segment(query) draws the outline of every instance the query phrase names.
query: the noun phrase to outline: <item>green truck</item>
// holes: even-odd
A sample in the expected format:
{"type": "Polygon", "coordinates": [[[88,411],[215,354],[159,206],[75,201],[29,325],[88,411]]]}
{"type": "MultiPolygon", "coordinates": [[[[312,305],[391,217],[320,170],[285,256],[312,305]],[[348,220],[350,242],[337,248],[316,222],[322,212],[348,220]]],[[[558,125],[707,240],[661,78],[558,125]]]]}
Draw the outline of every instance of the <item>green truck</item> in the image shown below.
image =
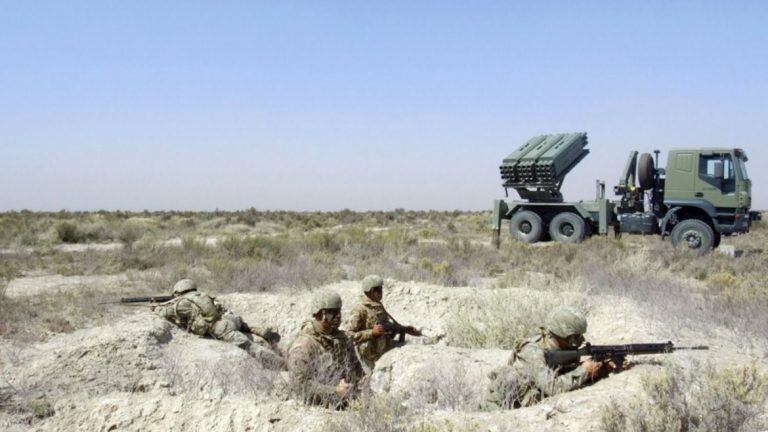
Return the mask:
{"type": "Polygon", "coordinates": [[[512,187],[523,200],[494,200],[492,221],[493,242],[498,247],[503,220],[508,220],[510,236],[527,243],[549,240],[566,243],[579,243],[589,235],[615,233],[669,236],[673,245],[692,249],[695,253],[703,254],[718,246],[722,236],[748,232],[752,221],[760,218],[760,213],[751,211],[751,183],[746,170],[747,154],[740,148],[687,148],[670,150],[666,168],[658,167],[659,150],[654,150],[655,158],[648,153],[631,152],[614,192],[620,199],[611,201],[605,197],[605,183],[597,180],[595,201],[565,202],[560,191],[565,176],[589,154],[587,133],[575,133],[542,135],[532,138],[503,160],[500,170],[505,193],[512,187]]]}

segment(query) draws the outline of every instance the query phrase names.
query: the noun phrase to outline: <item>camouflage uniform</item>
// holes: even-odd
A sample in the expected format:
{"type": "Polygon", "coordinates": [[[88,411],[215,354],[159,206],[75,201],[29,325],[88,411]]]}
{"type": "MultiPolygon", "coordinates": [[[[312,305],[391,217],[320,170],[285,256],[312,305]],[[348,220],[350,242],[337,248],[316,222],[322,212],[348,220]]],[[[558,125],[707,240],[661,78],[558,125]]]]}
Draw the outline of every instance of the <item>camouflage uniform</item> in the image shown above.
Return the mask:
{"type": "Polygon", "coordinates": [[[265,339],[277,334],[271,329],[252,327],[247,324],[238,316],[234,314],[216,301],[214,297],[202,292],[197,291],[193,282],[183,283],[190,280],[183,280],[176,284],[186,286],[181,289],[174,288],[174,293],[179,294],[176,298],[155,307],[155,313],[194,334],[204,337],[209,336],[215,339],[231,343],[245,350],[251,355],[275,366],[280,366],[283,362],[271,349],[270,343],[265,339]],[[254,335],[249,338],[248,334],[254,335]]]}
{"type": "Polygon", "coordinates": [[[534,405],[546,397],[579,388],[589,380],[589,375],[579,360],[554,368],[550,367],[546,360],[547,352],[561,350],[554,339],[552,329],[566,336],[573,334],[582,335],[586,330],[586,322],[581,315],[569,309],[558,309],[551,314],[546,328],[540,328],[540,334],[518,343],[506,365],[496,368],[489,373],[490,383],[483,408],[489,409],[524,407],[534,405]]]}
{"type": "Polygon", "coordinates": [[[344,332],[340,331],[342,301],[340,296],[335,292],[320,290],[313,297],[310,309],[313,319],[302,324],[299,334],[290,348],[288,366],[291,377],[292,390],[304,403],[340,409],[345,408],[349,399],[359,390],[364,373],[351,341],[344,332]],[[345,394],[340,397],[337,393],[337,385],[345,389],[345,394]],[[342,386],[342,380],[346,382],[348,386],[342,386]]]}
{"type": "Polygon", "coordinates": [[[299,334],[290,349],[288,365],[294,387],[307,404],[338,408],[345,406],[346,401],[339,398],[335,392],[335,387],[342,378],[347,382],[355,386],[359,385],[364,376],[364,372],[360,363],[357,358],[352,342],[343,331],[337,329],[331,334],[326,335],[317,330],[312,321],[307,321],[302,324],[299,334]]]}
{"type": "Polygon", "coordinates": [[[385,334],[375,337],[373,335],[373,328],[375,324],[385,321],[390,321],[389,316],[381,302],[373,301],[364,294],[358,303],[351,312],[347,328],[351,336],[358,348],[358,352],[361,359],[369,369],[373,369],[375,363],[384,353],[399,345],[390,334],[385,334]]]}

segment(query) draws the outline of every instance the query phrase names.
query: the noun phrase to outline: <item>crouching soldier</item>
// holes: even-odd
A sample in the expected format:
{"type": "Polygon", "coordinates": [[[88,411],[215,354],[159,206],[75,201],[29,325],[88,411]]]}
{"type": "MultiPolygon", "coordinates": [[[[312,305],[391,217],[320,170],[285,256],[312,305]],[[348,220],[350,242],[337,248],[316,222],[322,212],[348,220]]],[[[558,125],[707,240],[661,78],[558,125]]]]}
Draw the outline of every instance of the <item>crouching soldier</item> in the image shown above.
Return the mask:
{"type": "Polygon", "coordinates": [[[569,308],[559,308],[550,313],[543,327],[539,329],[539,334],[520,343],[516,346],[507,364],[491,371],[489,375],[491,382],[488,388],[483,408],[489,410],[501,408],[505,409],[529,406],[537,403],[546,397],[579,388],[589,383],[604,377],[617,368],[610,362],[597,362],[590,359],[580,362],[577,357],[571,364],[550,365],[547,361],[548,353],[560,350],[577,350],[584,342],[584,334],[587,329],[587,322],[583,315],[569,308]]]}
{"type": "Polygon", "coordinates": [[[196,283],[190,279],[182,279],[175,284],[173,290],[173,299],[162,304],[149,306],[155,313],[194,334],[205,337],[209,337],[231,343],[245,350],[252,356],[260,360],[265,367],[276,369],[284,369],[284,361],[273,349],[280,339],[279,334],[271,328],[259,328],[247,325],[243,320],[216,301],[214,297],[202,292],[198,291],[196,283]]]}
{"type": "Polygon", "coordinates": [[[340,330],[342,300],[338,294],[328,291],[319,291],[314,295],[311,305],[312,319],[304,322],[297,337],[289,350],[288,366],[291,377],[292,392],[305,403],[336,409],[344,409],[349,401],[360,389],[364,376],[364,372],[354,350],[354,345],[344,332],[340,330]]]}
{"type": "Polygon", "coordinates": [[[347,329],[357,346],[361,359],[369,370],[373,369],[375,362],[386,352],[397,346],[402,345],[404,334],[416,336],[421,336],[421,332],[412,326],[402,326],[396,322],[386,310],[381,302],[383,298],[383,281],[381,277],[374,275],[369,275],[362,280],[361,287],[362,294],[359,302],[353,309],[350,315],[347,329]],[[394,339],[399,334],[400,340],[394,339]]]}

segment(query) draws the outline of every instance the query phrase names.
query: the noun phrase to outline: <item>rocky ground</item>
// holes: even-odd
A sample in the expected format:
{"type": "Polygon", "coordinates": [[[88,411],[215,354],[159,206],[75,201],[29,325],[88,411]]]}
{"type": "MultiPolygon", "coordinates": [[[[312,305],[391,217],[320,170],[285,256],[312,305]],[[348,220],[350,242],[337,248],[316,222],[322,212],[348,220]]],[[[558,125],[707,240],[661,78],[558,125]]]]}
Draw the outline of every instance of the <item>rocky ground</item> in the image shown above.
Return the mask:
{"type": "MultiPolygon", "coordinates": [[[[402,408],[410,423],[430,425],[431,430],[543,431],[600,429],[600,410],[609,404],[626,403],[642,393],[642,376],[661,370],[669,359],[685,368],[699,367],[700,363],[729,366],[765,360],[765,351],[727,328],[710,329],[704,341],[694,330],[676,327],[676,321],[659,316],[643,304],[621,297],[592,297],[569,291],[547,292],[524,286],[500,286],[489,279],[486,287],[448,287],[389,280],[384,303],[399,321],[421,327],[427,337],[411,338],[409,344],[384,356],[371,375],[372,392],[393,402],[382,408],[382,418],[402,408]],[[510,352],[498,349],[473,349],[451,346],[446,336],[452,316],[464,309],[478,307],[477,298],[496,299],[500,291],[512,299],[537,299],[559,304],[578,298],[588,309],[590,326],[586,339],[599,343],[659,342],[671,340],[684,345],[707,343],[710,351],[635,358],[632,368],[586,388],[553,397],[536,406],[507,412],[480,412],[476,408],[487,382],[487,371],[505,362],[510,352]]],[[[262,370],[245,352],[224,343],[195,337],[154,316],[147,308],[137,307],[103,325],[55,335],[34,345],[5,340],[0,343],[1,378],[5,403],[26,403],[25,410],[5,409],[0,415],[0,430],[95,430],[316,431],[351,428],[360,412],[336,412],[306,407],[287,397],[285,373],[262,370]]],[[[286,350],[307,313],[311,292],[228,294],[219,299],[251,323],[277,326],[283,337],[279,348],[286,350]]],[[[43,289],[70,289],[94,283],[112,284],[124,282],[121,276],[99,279],[40,276],[14,280],[9,287],[9,295],[31,294],[43,289]]],[[[358,297],[357,282],[347,281],[325,286],[342,294],[346,315],[358,297]]],[[[515,301],[506,306],[514,313],[515,301]]]]}

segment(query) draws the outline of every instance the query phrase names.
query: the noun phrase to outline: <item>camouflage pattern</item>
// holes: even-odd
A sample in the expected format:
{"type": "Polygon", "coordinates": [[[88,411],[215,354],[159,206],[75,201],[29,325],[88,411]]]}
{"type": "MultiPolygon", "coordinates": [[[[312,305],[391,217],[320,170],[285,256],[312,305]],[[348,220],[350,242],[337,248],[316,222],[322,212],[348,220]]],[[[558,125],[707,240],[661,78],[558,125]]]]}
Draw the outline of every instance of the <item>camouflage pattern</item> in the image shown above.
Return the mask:
{"type": "Polygon", "coordinates": [[[334,391],[341,378],[358,389],[364,377],[364,372],[355,352],[352,342],[343,331],[337,330],[330,334],[324,334],[317,329],[313,321],[305,321],[302,325],[299,333],[289,351],[288,369],[291,375],[292,390],[307,404],[336,408],[341,408],[345,406],[349,396],[343,399],[338,397],[334,391]]]}
{"type": "Polygon", "coordinates": [[[373,336],[373,328],[375,324],[384,321],[391,321],[382,303],[372,300],[364,294],[358,303],[351,312],[347,328],[350,335],[357,346],[360,359],[365,363],[366,367],[372,370],[376,361],[385,353],[399,344],[388,334],[381,335],[376,337],[373,336]]]}
{"type": "Polygon", "coordinates": [[[589,378],[585,368],[578,362],[555,369],[551,369],[547,364],[545,357],[545,352],[560,349],[551,336],[542,329],[541,334],[526,340],[516,346],[507,364],[491,371],[489,375],[491,382],[488,389],[484,405],[484,409],[513,408],[530,406],[537,403],[545,397],[579,388],[587,382],[589,378]]]}
{"type": "Polygon", "coordinates": [[[255,327],[247,324],[238,316],[229,311],[222,305],[217,302],[214,297],[202,292],[193,290],[155,307],[155,313],[181,327],[199,336],[209,337],[231,343],[245,350],[251,355],[266,362],[270,362],[269,366],[279,367],[283,362],[270,348],[270,344],[265,340],[275,334],[274,329],[255,327]]]}
{"type": "Polygon", "coordinates": [[[584,316],[574,309],[566,307],[562,307],[556,309],[550,313],[545,322],[545,326],[549,332],[564,339],[571,335],[582,335],[586,333],[587,327],[587,322],[584,316]]]}

